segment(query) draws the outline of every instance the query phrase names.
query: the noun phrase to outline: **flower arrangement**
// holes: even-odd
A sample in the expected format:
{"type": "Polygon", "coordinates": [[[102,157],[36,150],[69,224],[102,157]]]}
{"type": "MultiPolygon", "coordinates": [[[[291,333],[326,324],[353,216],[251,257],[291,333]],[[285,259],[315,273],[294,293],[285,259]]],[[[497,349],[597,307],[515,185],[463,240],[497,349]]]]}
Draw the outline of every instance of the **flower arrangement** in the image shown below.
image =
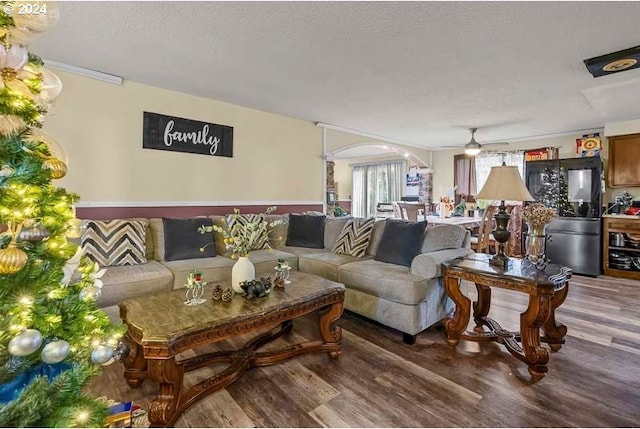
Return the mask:
{"type": "Polygon", "coordinates": [[[534,228],[538,228],[542,227],[550,222],[557,214],[555,210],[547,207],[540,203],[535,203],[526,207],[523,211],[523,218],[530,226],[534,228]]]}
{"type": "Polygon", "coordinates": [[[214,231],[220,233],[224,238],[225,248],[232,253],[231,258],[244,257],[248,256],[250,251],[259,248],[263,248],[272,249],[266,238],[271,230],[276,226],[282,223],[282,220],[267,221],[265,217],[275,211],[276,206],[272,206],[267,209],[264,214],[244,216],[242,223],[238,221],[241,216],[239,209],[234,209],[233,213],[224,219],[224,228],[218,225],[208,226],[203,225],[197,229],[202,234],[214,231]]]}

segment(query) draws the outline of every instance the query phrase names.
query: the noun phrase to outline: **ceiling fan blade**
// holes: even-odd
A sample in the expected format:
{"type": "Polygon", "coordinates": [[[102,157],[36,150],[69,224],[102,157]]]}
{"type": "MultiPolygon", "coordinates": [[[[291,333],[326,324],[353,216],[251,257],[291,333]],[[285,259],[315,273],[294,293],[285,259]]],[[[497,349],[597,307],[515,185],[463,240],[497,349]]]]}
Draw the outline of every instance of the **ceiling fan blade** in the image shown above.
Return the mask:
{"type": "Polygon", "coordinates": [[[446,145],[442,146],[438,146],[441,148],[461,148],[465,146],[463,145],[446,145]]]}
{"type": "Polygon", "coordinates": [[[495,142],[491,143],[481,143],[482,146],[494,146],[500,145],[505,146],[503,145],[508,145],[511,143],[507,142],[495,142]]]}

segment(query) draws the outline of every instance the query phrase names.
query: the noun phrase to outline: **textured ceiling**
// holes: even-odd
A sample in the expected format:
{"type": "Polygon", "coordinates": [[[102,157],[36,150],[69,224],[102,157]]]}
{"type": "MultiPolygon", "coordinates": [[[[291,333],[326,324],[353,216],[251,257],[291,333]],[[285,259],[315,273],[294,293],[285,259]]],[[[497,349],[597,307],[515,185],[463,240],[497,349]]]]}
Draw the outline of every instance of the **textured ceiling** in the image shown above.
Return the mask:
{"type": "Polygon", "coordinates": [[[45,58],[123,76],[125,79],[313,121],[323,122],[428,147],[465,143],[469,140],[468,127],[479,126],[478,142],[504,140],[601,127],[604,122],[640,118],[640,86],[624,84],[640,78],[639,69],[593,80],[581,60],[640,44],[638,25],[640,2],[545,2],[541,3],[429,2],[353,2],[337,3],[257,2],[213,3],[191,2],[60,2],[61,23],[34,43],[33,50],[45,58]]]}

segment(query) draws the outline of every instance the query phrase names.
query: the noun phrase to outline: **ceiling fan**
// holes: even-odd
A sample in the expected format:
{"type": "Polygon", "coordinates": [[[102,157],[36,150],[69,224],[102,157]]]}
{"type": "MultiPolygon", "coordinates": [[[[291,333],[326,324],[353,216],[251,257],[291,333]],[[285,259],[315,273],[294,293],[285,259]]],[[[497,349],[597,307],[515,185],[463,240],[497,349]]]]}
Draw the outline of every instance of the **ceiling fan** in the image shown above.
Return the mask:
{"type": "MultiPolygon", "coordinates": [[[[482,144],[478,143],[475,139],[475,134],[478,129],[477,127],[469,128],[469,130],[471,133],[471,138],[469,142],[464,145],[465,154],[473,156],[479,154],[484,146],[497,145],[509,145],[509,142],[497,142],[482,144]]],[[[448,148],[458,148],[462,145],[457,145],[455,146],[442,146],[448,148]]]]}

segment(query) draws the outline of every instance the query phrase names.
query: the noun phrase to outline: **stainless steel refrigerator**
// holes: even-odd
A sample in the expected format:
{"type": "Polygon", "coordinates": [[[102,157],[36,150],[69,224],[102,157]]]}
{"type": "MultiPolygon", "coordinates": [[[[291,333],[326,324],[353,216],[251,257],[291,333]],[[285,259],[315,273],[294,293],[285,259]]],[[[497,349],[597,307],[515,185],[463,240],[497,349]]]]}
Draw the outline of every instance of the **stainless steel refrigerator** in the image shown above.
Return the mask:
{"type": "Polygon", "coordinates": [[[553,263],[560,264],[573,268],[575,273],[592,276],[600,275],[602,271],[602,232],[601,221],[602,199],[602,163],[599,157],[588,157],[526,162],[525,167],[526,185],[533,197],[539,202],[558,210],[558,217],[551,222],[547,229],[546,255],[553,263]]]}

